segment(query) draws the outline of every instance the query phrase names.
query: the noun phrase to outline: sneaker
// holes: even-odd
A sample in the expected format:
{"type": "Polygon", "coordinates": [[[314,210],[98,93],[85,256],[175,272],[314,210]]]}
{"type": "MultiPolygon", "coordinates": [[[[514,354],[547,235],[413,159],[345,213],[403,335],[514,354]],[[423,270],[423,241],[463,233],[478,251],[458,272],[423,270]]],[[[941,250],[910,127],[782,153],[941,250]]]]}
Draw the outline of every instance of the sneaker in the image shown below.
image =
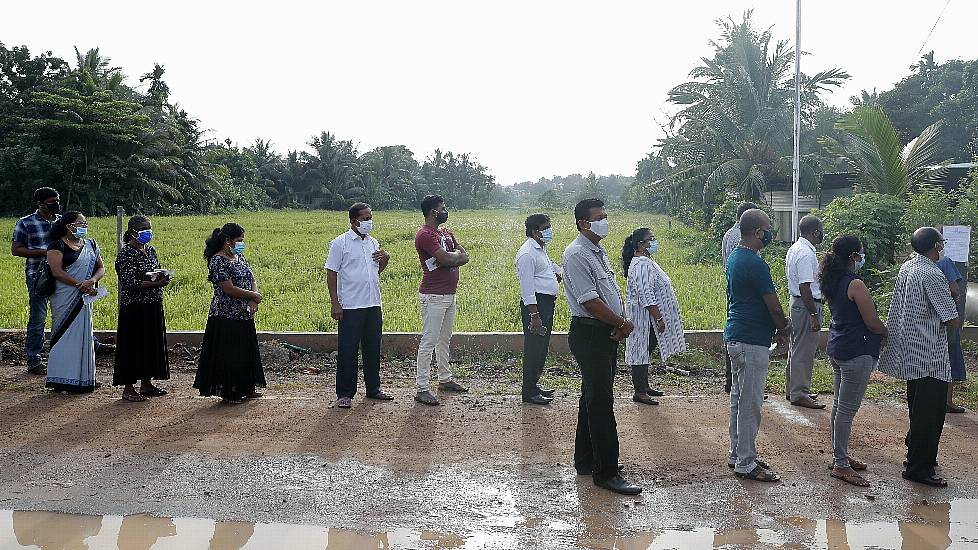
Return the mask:
{"type": "Polygon", "coordinates": [[[439,383],[437,388],[442,391],[461,393],[465,393],[469,391],[467,388],[459,384],[453,380],[448,380],[450,381],[439,383]]]}
{"type": "Polygon", "coordinates": [[[39,375],[47,375],[47,366],[42,363],[37,364],[37,365],[27,368],[27,372],[30,374],[39,375]]]}
{"type": "Polygon", "coordinates": [[[415,396],[415,401],[419,403],[431,406],[435,406],[440,404],[439,400],[428,390],[419,392],[415,396]]]}
{"type": "Polygon", "coordinates": [[[340,408],[351,408],[352,404],[352,399],[348,397],[342,397],[337,399],[337,406],[340,408]]]}

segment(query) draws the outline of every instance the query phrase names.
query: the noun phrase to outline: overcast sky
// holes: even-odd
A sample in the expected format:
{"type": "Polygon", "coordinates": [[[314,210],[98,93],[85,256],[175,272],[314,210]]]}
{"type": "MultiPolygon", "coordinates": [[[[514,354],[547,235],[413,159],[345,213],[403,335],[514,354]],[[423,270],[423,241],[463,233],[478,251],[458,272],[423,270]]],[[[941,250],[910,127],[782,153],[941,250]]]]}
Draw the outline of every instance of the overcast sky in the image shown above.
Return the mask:
{"type": "MultiPolygon", "coordinates": [[[[388,144],[406,144],[420,160],[438,148],[474,154],[504,184],[578,172],[634,174],[634,166],[662,135],[656,121],[665,122],[666,96],[711,49],[708,41],[718,36],[714,20],[752,8],[759,27],[773,26],[776,38],[794,39],[794,2],[789,0],[575,1],[383,1],[361,0],[306,2],[287,0],[261,3],[171,0],[162,2],[52,1],[42,4],[4,2],[0,38],[7,46],[24,45],[74,60],[73,45],[83,51],[97,46],[128,74],[130,86],[156,62],[164,65],[172,97],[212,131],[211,138],[230,138],[243,146],[260,137],[272,140],[277,150],[302,149],[310,137],[325,129],[358,143],[361,151],[388,144]]],[[[864,89],[886,90],[905,75],[946,1],[896,2],[889,0],[802,0],[804,72],[839,66],[854,76],[830,101],[848,106],[848,97],[864,89]]],[[[978,1],[952,0],[923,51],[935,50],[937,60],[978,58],[978,41],[973,38],[978,1]]]]}

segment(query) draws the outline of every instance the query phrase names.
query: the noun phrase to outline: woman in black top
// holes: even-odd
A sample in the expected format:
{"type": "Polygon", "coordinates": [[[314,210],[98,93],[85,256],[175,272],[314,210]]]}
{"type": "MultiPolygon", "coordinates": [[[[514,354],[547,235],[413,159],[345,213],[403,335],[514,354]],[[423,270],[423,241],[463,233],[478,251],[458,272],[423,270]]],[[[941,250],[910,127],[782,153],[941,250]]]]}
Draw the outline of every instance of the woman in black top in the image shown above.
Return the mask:
{"type": "Polygon", "coordinates": [[[166,391],[153,385],[152,380],[169,380],[169,370],[163,302],[163,290],[170,282],[170,278],[162,274],[152,277],[148,274],[161,268],[155,249],[148,243],[153,239],[151,220],[143,216],[134,216],[129,220],[125,237],[126,244],[119,252],[115,264],[118,277],[120,297],[115,364],[113,386],[125,386],[122,396],[124,400],[137,402],[145,400],[147,396],[166,396],[166,391]],[[134,387],[138,380],[141,384],[139,392],[134,387]]]}

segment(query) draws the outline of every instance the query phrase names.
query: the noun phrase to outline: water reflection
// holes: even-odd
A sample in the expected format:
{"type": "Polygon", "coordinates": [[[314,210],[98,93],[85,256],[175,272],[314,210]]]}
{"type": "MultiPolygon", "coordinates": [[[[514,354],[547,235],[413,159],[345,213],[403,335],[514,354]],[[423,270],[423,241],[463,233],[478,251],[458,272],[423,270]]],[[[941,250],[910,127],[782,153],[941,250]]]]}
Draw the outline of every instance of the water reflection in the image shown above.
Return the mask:
{"type": "MultiPolygon", "coordinates": [[[[509,533],[479,533],[463,536],[403,529],[380,533],[359,532],[318,526],[276,523],[217,522],[200,518],[160,518],[144,514],[125,517],[72,515],[50,512],[0,511],[0,549],[29,548],[43,550],[179,550],[194,549],[229,550],[283,549],[296,550],[360,550],[410,548],[440,549],[521,548],[517,535],[509,533]]],[[[803,518],[772,518],[778,526],[768,529],[744,529],[720,531],[708,528],[670,529],[629,536],[613,536],[604,522],[585,522],[576,542],[577,547],[604,550],[731,549],[775,548],[779,549],[868,550],[872,549],[917,550],[978,549],[978,499],[953,501],[949,504],[917,505],[908,511],[912,519],[907,521],[847,523],[836,520],[815,520],[803,518]]],[[[534,536],[573,536],[572,528],[551,530],[543,519],[521,523],[534,536]]],[[[501,531],[513,530],[508,524],[499,526],[501,531]]],[[[555,546],[566,547],[565,543],[554,540],[555,546]]]]}

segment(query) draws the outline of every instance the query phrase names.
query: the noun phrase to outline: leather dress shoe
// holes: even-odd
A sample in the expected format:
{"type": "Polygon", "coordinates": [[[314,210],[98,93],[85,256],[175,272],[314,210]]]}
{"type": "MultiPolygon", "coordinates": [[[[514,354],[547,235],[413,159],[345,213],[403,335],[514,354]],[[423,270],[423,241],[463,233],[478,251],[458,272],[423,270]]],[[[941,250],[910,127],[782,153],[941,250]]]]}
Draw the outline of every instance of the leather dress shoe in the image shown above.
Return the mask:
{"type": "Polygon", "coordinates": [[[594,480],[595,485],[619,494],[634,496],[639,494],[642,492],[642,488],[635,484],[629,482],[619,475],[617,475],[605,480],[594,480]]]}
{"type": "Polygon", "coordinates": [[[553,389],[546,389],[539,386],[537,386],[537,390],[539,394],[543,396],[548,398],[552,398],[555,394],[555,390],[553,389]]]}
{"type": "Polygon", "coordinates": [[[654,389],[650,388],[646,393],[650,396],[655,397],[661,397],[665,395],[661,390],[654,389]]]}
{"type": "Polygon", "coordinates": [[[523,398],[523,403],[539,405],[548,405],[551,403],[552,399],[545,397],[541,395],[536,395],[532,396],[523,398]]]}
{"type": "MultiPolygon", "coordinates": [[[[578,475],[592,475],[593,471],[590,467],[585,469],[576,469],[578,475]]],[[[617,470],[620,472],[624,470],[624,465],[619,463],[617,466],[617,470]]]]}
{"type": "Polygon", "coordinates": [[[827,405],[816,402],[808,396],[804,396],[791,402],[792,405],[811,409],[824,409],[827,405]]]}
{"type": "Polygon", "coordinates": [[[952,404],[948,404],[946,409],[946,413],[958,414],[966,412],[966,408],[956,405],[952,404]]]}

